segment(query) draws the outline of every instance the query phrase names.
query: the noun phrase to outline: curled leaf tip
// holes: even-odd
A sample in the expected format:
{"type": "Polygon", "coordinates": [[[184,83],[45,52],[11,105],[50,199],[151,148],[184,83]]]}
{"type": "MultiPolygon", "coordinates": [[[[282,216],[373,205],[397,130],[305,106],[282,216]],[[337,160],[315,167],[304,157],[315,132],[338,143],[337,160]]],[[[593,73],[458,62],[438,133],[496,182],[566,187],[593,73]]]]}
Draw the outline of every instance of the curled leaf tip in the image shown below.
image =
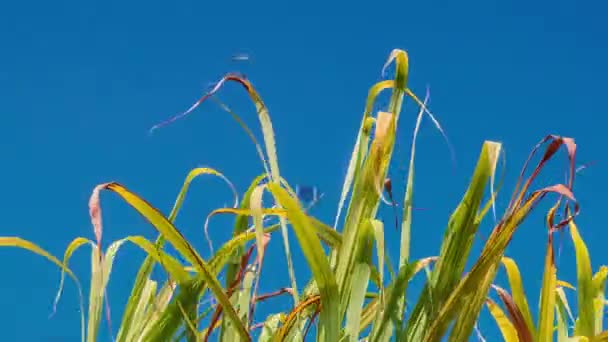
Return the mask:
{"type": "Polygon", "coordinates": [[[155,125],[151,128],[149,132],[151,133],[157,129],[170,124],[188,115],[209,98],[213,96],[224,84],[227,81],[235,81],[239,83],[246,88],[248,92],[252,93],[252,87],[245,74],[234,72],[227,74],[221,79],[217,82],[213,84],[207,92],[187,110],[168,119],[155,125]]]}
{"type": "Polygon", "coordinates": [[[385,78],[386,72],[386,70],[397,56],[401,54],[407,59],[408,57],[406,52],[400,49],[393,49],[390,54],[382,69],[381,76],[385,78]]]}
{"type": "Polygon", "coordinates": [[[150,134],[157,129],[172,123],[188,115],[201,104],[207,99],[217,92],[230,75],[229,74],[213,85],[210,90],[205,93],[201,98],[193,104],[190,108],[183,112],[168,119],[153,126],[150,130],[150,134]]]}

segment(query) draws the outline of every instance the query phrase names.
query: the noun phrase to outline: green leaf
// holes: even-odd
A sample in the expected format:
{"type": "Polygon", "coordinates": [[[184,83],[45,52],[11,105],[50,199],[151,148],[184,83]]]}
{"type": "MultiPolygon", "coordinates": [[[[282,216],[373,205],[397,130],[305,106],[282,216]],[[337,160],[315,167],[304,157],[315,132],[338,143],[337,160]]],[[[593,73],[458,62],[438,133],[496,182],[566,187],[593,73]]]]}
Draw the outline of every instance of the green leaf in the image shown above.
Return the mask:
{"type": "Polygon", "coordinates": [[[102,187],[112,191],[119,195],[153,225],[165,238],[169,242],[173,245],[175,249],[195,267],[199,274],[206,282],[216,298],[219,304],[221,304],[227,316],[232,322],[240,337],[244,340],[249,341],[250,337],[235,311],[217,279],[209,267],[191,245],[175,227],[158,210],[154,208],[138,196],[131,192],[121,185],[117,183],[108,183],[102,187]]]}
{"type": "MultiPolygon", "coordinates": [[[[41,256],[52,262],[56,265],[71,278],[73,279],[78,289],[81,318],[81,338],[83,342],[85,341],[85,331],[84,304],[82,289],[80,282],[73,272],[67,267],[67,264],[60,261],[55,257],[37,245],[29,241],[16,237],[0,237],[0,247],[14,247],[24,249],[41,256]]],[[[58,300],[61,290],[61,285],[55,303],[55,305],[58,300]]],[[[63,272],[62,276],[63,279],[63,272]]]]}
{"type": "Polygon", "coordinates": [[[543,342],[548,342],[552,341],[553,334],[555,310],[557,281],[556,274],[557,271],[554,262],[554,253],[551,239],[550,238],[547,247],[541,292],[541,296],[539,316],[537,337],[536,341],[543,342]]]}
{"type": "Polygon", "coordinates": [[[565,204],[574,203],[576,213],[578,209],[578,204],[569,188],[560,184],[548,187],[529,193],[528,192],[531,183],[538,175],[548,160],[553,157],[561,145],[566,146],[572,169],[576,147],[571,139],[554,136],[547,136],[537,145],[532,154],[546,141],[550,142],[541,160],[522,188],[516,187],[520,192],[514,194],[506,214],[494,229],[488,239],[479,257],[467,275],[458,284],[440,308],[438,313],[432,320],[430,327],[419,332],[425,332],[424,341],[434,341],[440,338],[445,333],[453,319],[457,318],[456,324],[452,330],[451,339],[458,341],[468,337],[472,331],[477,316],[481,307],[476,307],[480,304],[479,297],[485,297],[500,265],[500,261],[508,244],[517,228],[532,210],[547,194],[554,193],[560,196],[556,206],[562,203],[562,199],[566,198],[565,204]],[[474,311],[466,302],[476,303],[474,311]],[[460,335],[453,335],[455,330],[460,335]]]}
{"type": "MultiPolygon", "coordinates": [[[[374,326],[379,326],[382,318],[382,315],[385,311],[387,301],[396,284],[396,280],[394,280],[385,288],[381,295],[375,297],[367,304],[363,310],[362,315],[360,329],[360,333],[368,327],[373,322],[374,326]]],[[[419,260],[412,265],[413,269],[413,274],[408,278],[411,279],[420,271],[426,268],[432,262],[436,260],[436,257],[428,257],[419,260]]],[[[397,274],[393,279],[399,279],[397,274]]],[[[406,270],[404,266],[403,270],[406,270]]]]}
{"type": "MultiPolygon", "coordinates": [[[[452,295],[462,276],[469,252],[479,224],[478,213],[486,186],[494,172],[500,150],[501,144],[494,142],[484,142],[479,159],[469,186],[462,200],[450,218],[441,249],[439,259],[432,272],[431,277],[424,288],[422,296],[416,305],[406,328],[407,340],[412,341],[422,341],[424,334],[428,336],[430,326],[438,323],[435,318],[448,297],[452,295]]],[[[475,279],[478,297],[475,303],[475,311],[481,309],[486,297],[487,289],[479,289],[478,284],[482,281],[489,287],[485,273],[475,279]]],[[[469,320],[462,323],[464,329],[458,331],[465,331],[470,328],[469,335],[472,330],[477,314],[473,317],[460,316],[469,320]]],[[[464,306],[455,306],[453,310],[461,310],[464,306]]],[[[443,328],[437,336],[442,335],[443,328]]]]}
{"type": "Polygon", "coordinates": [[[370,269],[368,264],[364,263],[358,263],[355,267],[352,279],[352,284],[351,297],[346,315],[346,335],[349,341],[354,342],[359,341],[359,329],[363,304],[370,277],[370,269]]]}
{"type": "Polygon", "coordinates": [[[299,206],[297,202],[283,189],[276,184],[272,183],[267,185],[270,191],[281,205],[287,210],[287,214],[316,282],[321,296],[321,302],[323,307],[320,318],[320,328],[319,333],[322,340],[333,341],[338,341],[339,337],[340,320],[339,315],[339,299],[337,285],[320,242],[309,219],[299,206]]]}
{"type": "MultiPolygon", "coordinates": [[[[133,323],[133,316],[136,309],[136,305],[140,302],[140,297],[152,271],[154,263],[154,259],[149,255],[144,261],[139,270],[135,280],[129,300],[126,305],[121,324],[120,331],[130,331],[131,324],[133,323]]],[[[215,170],[210,168],[195,168],[189,172],[178,195],[172,210],[168,218],[169,222],[174,222],[181,207],[191,183],[196,177],[207,174],[217,176],[227,183],[235,195],[235,200],[239,200],[234,187],[230,181],[222,174],[215,170]]],[[[160,248],[164,243],[164,238],[160,234],[155,245],[160,248]]],[[[123,335],[119,333],[117,342],[131,342],[122,338],[123,335]]]]}
{"type": "Polygon", "coordinates": [[[108,281],[110,276],[114,258],[120,247],[124,242],[124,240],[120,240],[111,244],[108,248],[105,256],[100,255],[100,250],[97,248],[92,248],[92,273],[90,289],[88,317],[87,340],[91,342],[97,341],[97,338],[103,305],[102,306],[108,281]]]}
{"type": "Polygon", "coordinates": [[[351,201],[351,205],[343,232],[343,242],[337,253],[336,277],[339,288],[341,307],[341,316],[345,313],[346,305],[350,297],[350,288],[352,273],[357,253],[357,241],[362,232],[368,226],[370,218],[375,217],[377,211],[388,164],[390,157],[390,151],[386,146],[391,145],[394,140],[394,115],[384,112],[380,112],[377,119],[375,136],[370,149],[370,153],[363,167],[362,178],[357,180],[351,201]]]}
{"type": "Polygon", "coordinates": [[[595,310],[594,305],[595,289],[593,285],[591,263],[588,251],[586,246],[578,231],[576,224],[570,220],[569,226],[572,240],[575,248],[577,271],[578,305],[579,321],[574,332],[578,336],[593,337],[595,334],[595,310]]]}
{"type": "Polygon", "coordinates": [[[379,320],[375,322],[372,331],[372,337],[370,340],[375,342],[380,341],[389,341],[394,328],[390,322],[391,317],[396,314],[401,296],[405,298],[408,281],[416,274],[419,269],[419,262],[413,262],[400,268],[398,275],[391,289],[386,291],[389,295],[386,305],[385,310],[383,311],[379,320]]]}
{"type": "Polygon", "coordinates": [[[385,80],[377,83],[370,88],[366,102],[365,108],[359,131],[347,170],[339,202],[334,224],[334,229],[336,229],[340,216],[343,207],[347,196],[355,179],[357,179],[365,156],[366,155],[370,136],[370,121],[369,121],[376,98],[383,90],[391,88],[395,85],[393,80],[385,80]]]}
{"type": "Polygon", "coordinates": [[[603,329],[604,313],[604,307],[608,304],[605,299],[605,294],[606,280],[608,276],[608,266],[602,266],[598,272],[593,276],[593,284],[595,291],[594,303],[595,315],[595,329],[596,333],[600,333],[603,329]]]}

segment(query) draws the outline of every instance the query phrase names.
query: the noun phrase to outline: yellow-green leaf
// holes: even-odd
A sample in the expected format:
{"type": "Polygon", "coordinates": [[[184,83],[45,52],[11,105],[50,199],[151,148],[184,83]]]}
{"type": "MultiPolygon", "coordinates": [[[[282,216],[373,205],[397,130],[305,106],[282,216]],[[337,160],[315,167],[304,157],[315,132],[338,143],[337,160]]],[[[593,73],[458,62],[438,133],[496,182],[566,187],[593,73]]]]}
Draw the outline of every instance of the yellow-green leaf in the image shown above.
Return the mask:
{"type": "Polygon", "coordinates": [[[321,324],[319,333],[322,340],[333,341],[338,341],[340,329],[339,306],[339,298],[337,284],[326,257],[320,242],[309,219],[299,206],[297,201],[292,198],[288,193],[277,184],[273,183],[268,183],[268,189],[287,211],[288,218],[291,223],[310,268],[318,286],[323,308],[320,319],[321,324]]]}
{"type": "Polygon", "coordinates": [[[502,309],[494,302],[490,299],[487,299],[486,304],[491,314],[496,322],[505,342],[519,342],[518,335],[516,330],[511,322],[502,309]]]}
{"type": "Polygon", "coordinates": [[[0,237],[0,247],[15,247],[27,250],[36,254],[44,257],[59,267],[64,272],[68,274],[74,281],[77,286],[79,294],[79,299],[81,318],[81,337],[83,342],[85,341],[84,304],[82,288],[78,279],[72,271],[67,266],[45,250],[32,242],[16,237],[0,237]]]}
{"type": "Polygon", "coordinates": [[[591,263],[587,248],[583,240],[578,231],[576,224],[571,220],[569,224],[571,236],[575,249],[577,269],[577,277],[578,311],[579,321],[576,327],[575,334],[581,336],[591,337],[595,335],[595,313],[594,304],[595,290],[593,285],[591,263]]]}
{"type": "Polygon", "coordinates": [[[526,297],[520,273],[516,263],[513,259],[506,257],[502,257],[502,263],[505,268],[506,269],[512,295],[514,301],[521,313],[530,332],[535,336],[536,334],[534,323],[526,297]]]}
{"type": "Polygon", "coordinates": [[[537,337],[536,341],[541,342],[552,342],[553,336],[556,295],[556,286],[557,281],[556,274],[556,268],[554,262],[553,248],[551,238],[547,245],[543,278],[541,292],[541,299],[539,317],[537,337]]]}

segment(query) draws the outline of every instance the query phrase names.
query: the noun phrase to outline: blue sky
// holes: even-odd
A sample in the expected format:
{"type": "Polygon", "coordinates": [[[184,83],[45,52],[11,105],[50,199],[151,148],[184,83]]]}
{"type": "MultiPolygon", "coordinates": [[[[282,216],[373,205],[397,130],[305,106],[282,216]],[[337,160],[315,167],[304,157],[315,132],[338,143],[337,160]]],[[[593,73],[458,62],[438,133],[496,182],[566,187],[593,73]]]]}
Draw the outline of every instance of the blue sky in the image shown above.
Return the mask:
{"type": "MultiPolygon", "coordinates": [[[[121,2],[117,1],[3,2],[0,6],[0,98],[3,195],[0,199],[3,217],[0,236],[17,235],[33,241],[59,256],[75,236],[93,237],[87,209],[88,198],[95,184],[116,180],[141,195],[167,214],[188,171],[197,166],[211,166],[226,174],[242,192],[262,170],[252,145],[237,124],[211,102],[200,107],[194,114],[149,136],[149,127],[189,107],[211,83],[229,71],[245,72],[268,105],[275,129],[281,170],[290,183],[316,184],[326,196],[313,213],[331,223],[369,86],[379,80],[381,67],[392,48],[402,48],[410,54],[410,87],[422,96],[427,83],[431,88],[431,110],[438,116],[457,153],[457,167],[452,169],[448,148],[429,122],[425,122],[419,139],[415,205],[430,209],[414,213],[412,256],[421,257],[437,254],[447,220],[465,190],[483,140],[503,141],[507,159],[506,191],[512,184],[533,145],[548,133],[576,138],[580,163],[595,160],[599,162],[577,179],[575,193],[582,206],[578,224],[591,252],[594,270],[608,258],[602,243],[608,236],[601,220],[605,206],[606,184],[601,180],[606,158],[603,135],[606,109],[604,82],[608,75],[608,51],[603,41],[608,29],[601,22],[607,6],[599,1],[476,1],[460,2],[434,1],[420,2],[336,3],[313,1],[303,3],[267,2],[121,2]],[[229,56],[242,51],[252,55],[252,63],[234,64],[229,56]]],[[[59,278],[58,270],[43,259],[21,251],[2,249],[4,281],[0,284],[0,336],[7,341],[71,341],[80,338],[75,287],[70,282],[54,318],[48,319],[59,278]]],[[[544,206],[520,228],[507,252],[522,262],[522,272],[533,307],[537,302],[546,237],[541,213],[544,206]]],[[[230,193],[220,181],[208,177],[196,181],[176,224],[206,253],[201,229],[208,211],[231,201],[230,193]]],[[[114,195],[102,194],[106,242],[132,234],[154,237],[153,229],[114,195]]],[[[119,253],[109,288],[115,326],[143,253],[129,245],[119,253]]],[[[260,285],[263,293],[288,284],[279,234],[273,240],[266,270],[277,271],[260,285]]],[[[219,95],[260,135],[253,107],[240,87],[229,85],[219,95]]],[[[409,102],[402,117],[396,163],[407,161],[416,110],[409,102]]],[[[71,264],[88,289],[89,251],[79,251],[71,264]]],[[[563,155],[539,180],[538,187],[562,181],[563,155]]],[[[219,242],[230,234],[230,220],[218,219],[212,222],[213,238],[219,242]]],[[[573,281],[574,263],[561,257],[560,277],[573,281]]],[[[485,320],[480,327],[488,337],[496,336],[495,323],[485,320]]],[[[286,309],[287,301],[268,302],[266,310],[286,309]]],[[[505,208],[511,192],[503,191],[497,209],[505,208]]],[[[486,221],[481,230],[488,233],[492,222],[486,221]]],[[[574,252],[566,240],[563,254],[574,252]]],[[[388,228],[389,239],[398,235],[388,228]]],[[[388,246],[396,253],[397,243],[388,246]]],[[[405,175],[395,171],[395,179],[405,175]]]]}

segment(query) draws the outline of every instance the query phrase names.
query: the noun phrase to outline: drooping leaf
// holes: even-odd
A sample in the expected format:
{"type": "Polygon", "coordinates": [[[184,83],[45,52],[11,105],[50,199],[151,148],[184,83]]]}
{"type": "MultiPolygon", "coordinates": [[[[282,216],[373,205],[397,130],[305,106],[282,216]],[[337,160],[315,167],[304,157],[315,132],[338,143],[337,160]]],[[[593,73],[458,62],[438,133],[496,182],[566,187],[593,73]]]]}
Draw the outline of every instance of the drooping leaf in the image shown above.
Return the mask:
{"type": "Polygon", "coordinates": [[[149,221],[156,230],[187,260],[194,266],[199,274],[205,281],[215,296],[217,300],[223,307],[229,319],[231,320],[240,336],[243,340],[250,340],[250,336],[240,321],[229,300],[218,281],[216,277],[207,264],[178,230],[173,225],[168,219],[163,216],[160,212],[138,196],[124,187],[117,183],[106,183],[102,188],[110,190],[121,196],[124,200],[141,214],[145,219],[149,221]]]}
{"type": "MultiPolygon", "coordinates": [[[[125,308],[120,330],[131,331],[130,327],[133,321],[132,316],[136,310],[136,306],[140,301],[140,297],[145,285],[149,278],[153,268],[154,260],[150,255],[144,261],[139,270],[137,275],[131,292],[130,299],[125,308]]],[[[234,187],[230,181],[222,173],[210,168],[195,168],[189,172],[178,194],[177,198],[168,218],[169,222],[174,222],[181,207],[191,183],[196,177],[207,174],[217,176],[226,182],[235,195],[235,202],[238,202],[238,196],[234,187]]],[[[164,238],[162,234],[157,238],[156,245],[159,249],[164,245],[164,238]]],[[[121,338],[124,336],[119,333],[117,342],[130,342],[121,338]]]]}
{"type": "Polygon", "coordinates": [[[84,304],[82,288],[78,279],[72,271],[67,266],[52,255],[37,245],[29,241],[16,237],[0,237],[0,247],[14,247],[24,249],[41,256],[52,262],[54,264],[58,266],[63,272],[67,273],[69,277],[73,279],[78,289],[81,318],[81,338],[83,342],[85,341],[85,331],[84,304]]]}

